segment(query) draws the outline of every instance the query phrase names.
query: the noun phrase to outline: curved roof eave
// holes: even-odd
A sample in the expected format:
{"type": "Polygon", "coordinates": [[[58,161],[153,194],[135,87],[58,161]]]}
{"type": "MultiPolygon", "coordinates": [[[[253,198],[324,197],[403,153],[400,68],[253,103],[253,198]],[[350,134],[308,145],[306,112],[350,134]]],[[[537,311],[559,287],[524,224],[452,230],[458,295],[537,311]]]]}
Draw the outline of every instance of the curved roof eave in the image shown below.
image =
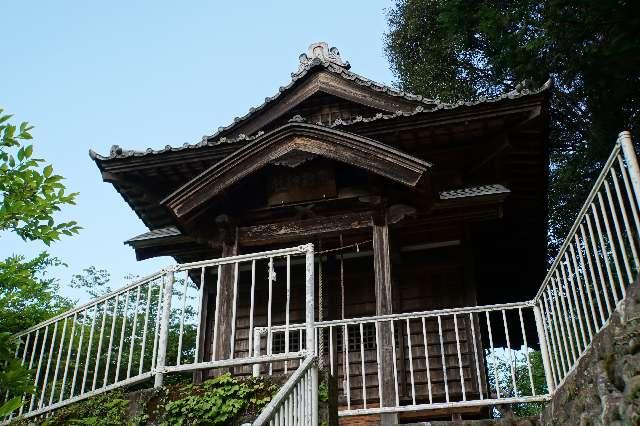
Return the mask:
{"type": "Polygon", "coordinates": [[[284,125],[268,133],[262,135],[212,166],[179,188],[160,202],[172,211],[177,218],[187,216],[200,206],[230,186],[273,161],[293,151],[301,151],[349,164],[412,187],[416,186],[424,174],[432,165],[428,162],[410,155],[395,148],[366,137],[336,129],[294,121],[284,125]]]}

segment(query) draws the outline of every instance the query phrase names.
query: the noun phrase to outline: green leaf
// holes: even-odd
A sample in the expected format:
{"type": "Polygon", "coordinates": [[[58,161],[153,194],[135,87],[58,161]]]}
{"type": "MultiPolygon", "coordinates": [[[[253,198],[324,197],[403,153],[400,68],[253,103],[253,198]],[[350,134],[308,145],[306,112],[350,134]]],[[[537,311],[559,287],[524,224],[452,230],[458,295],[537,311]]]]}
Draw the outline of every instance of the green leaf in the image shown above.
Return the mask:
{"type": "Polygon", "coordinates": [[[52,175],[53,170],[53,166],[51,165],[47,165],[44,169],[43,173],[46,179],[52,175]]]}
{"type": "Polygon", "coordinates": [[[4,417],[10,414],[17,409],[22,405],[22,397],[18,396],[9,400],[2,405],[0,407],[0,417],[4,417]]]}
{"type": "MultiPolygon", "coordinates": [[[[0,124],[7,121],[8,120],[12,117],[14,116],[12,115],[4,115],[0,116],[0,124]]],[[[0,110],[0,113],[2,113],[2,110],[0,110]]]]}

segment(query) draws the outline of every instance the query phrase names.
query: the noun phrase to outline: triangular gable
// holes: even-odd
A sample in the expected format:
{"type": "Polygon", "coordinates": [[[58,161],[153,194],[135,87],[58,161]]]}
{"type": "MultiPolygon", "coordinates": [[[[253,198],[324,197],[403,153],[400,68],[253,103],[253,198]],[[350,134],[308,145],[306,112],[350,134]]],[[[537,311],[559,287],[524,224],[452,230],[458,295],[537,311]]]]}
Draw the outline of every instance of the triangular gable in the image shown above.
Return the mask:
{"type": "Polygon", "coordinates": [[[200,174],[161,201],[178,219],[190,216],[201,206],[240,180],[284,156],[295,151],[316,155],[357,167],[411,187],[415,187],[432,164],[369,138],[346,132],[311,124],[292,122],[259,137],[200,174]]]}
{"type": "Polygon", "coordinates": [[[300,56],[300,66],[298,71],[292,74],[292,80],[288,85],[281,87],[276,95],[265,98],[265,103],[253,108],[243,117],[236,117],[230,125],[219,128],[215,134],[206,137],[206,141],[226,137],[232,137],[242,134],[248,136],[266,127],[270,123],[280,118],[309,98],[319,93],[324,93],[388,113],[413,111],[416,107],[421,106],[426,108],[436,106],[435,102],[416,95],[396,90],[390,87],[373,81],[349,71],[350,66],[348,62],[343,62],[336,47],[329,48],[325,41],[311,44],[307,53],[300,56]]]}

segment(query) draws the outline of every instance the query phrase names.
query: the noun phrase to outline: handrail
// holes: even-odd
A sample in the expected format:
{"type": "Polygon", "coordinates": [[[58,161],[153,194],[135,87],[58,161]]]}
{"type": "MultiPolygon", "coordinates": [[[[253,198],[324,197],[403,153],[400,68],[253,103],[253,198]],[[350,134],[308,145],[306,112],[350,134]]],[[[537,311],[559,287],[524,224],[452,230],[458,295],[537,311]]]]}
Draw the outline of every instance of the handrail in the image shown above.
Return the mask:
{"type": "Polygon", "coordinates": [[[582,220],[595,199],[620,152],[622,151],[628,164],[631,183],[634,191],[637,204],[640,205],[640,171],[629,131],[623,131],[619,135],[613,148],[591,190],[581,208],[555,258],[537,293],[532,302],[537,303],[545,286],[553,275],[553,272],[561,260],[563,255],[570,244],[579,227],[582,220]]]}
{"type": "MultiPolygon", "coordinates": [[[[479,313],[489,311],[497,311],[524,308],[530,308],[534,305],[533,300],[525,302],[515,302],[500,304],[482,305],[421,311],[414,312],[366,316],[362,317],[317,321],[314,324],[315,328],[325,327],[337,325],[343,325],[358,324],[364,322],[382,322],[391,320],[412,319],[426,317],[436,317],[446,315],[469,313],[479,313]]],[[[290,330],[295,330],[304,329],[306,323],[295,323],[288,326],[290,330]]],[[[271,331],[281,331],[285,330],[286,326],[281,325],[271,326],[271,331]]],[[[266,327],[256,327],[255,330],[259,331],[268,329],[266,327]]]]}
{"type": "Polygon", "coordinates": [[[283,417],[280,424],[291,424],[286,420],[293,420],[292,424],[305,424],[317,426],[318,422],[317,411],[317,386],[315,389],[311,388],[313,380],[307,381],[303,383],[301,391],[307,394],[303,398],[293,394],[295,389],[300,386],[307,375],[316,375],[316,383],[317,381],[317,366],[316,368],[317,358],[314,354],[305,358],[303,362],[285,383],[252,424],[254,426],[262,426],[266,424],[281,412],[283,417]],[[297,398],[291,403],[296,405],[297,410],[292,406],[282,411],[283,405],[292,398],[297,398]]]}
{"type": "Polygon", "coordinates": [[[541,321],[538,333],[543,351],[543,361],[549,389],[560,387],[590,347],[595,335],[605,327],[626,296],[626,288],[637,279],[640,263],[640,171],[629,132],[621,132],[610,154],[547,273],[533,301],[537,318],[541,321]]]}
{"type": "Polygon", "coordinates": [[[268,364],[271,375],[274,362],[283,364],[285,374],[289,363],[300,365],[253,424],[261,425],[267,422],[317,424],[317,361],[323,362],[325,353],[314,353],[327,332],[331,373],[341,360],[348,408],[341,415],[396,412],[411,410],[547,400],[576,367],[597,334],[607,324],[624,299],[627,285],[637,279],[640,263],[640,171],[629,132],[622,132],[533,300],[521,302],[451,308],[314,322],[314,257],[313,244],[169,266],[16,334],[23,365],[36,371],[33,397],[25,399],[19,414],[31,417],[108,390],[155,377],[155,386],[162,386],[163,374],[254,364],[254,374],[259,373],[259,364],[268,364]],[[239,357],[235,347],[239,272],[251,274],[248,344],[239,357]],[[215,350],[205,359],[200,323],[204,298],[204,281],[217,276],[214,316],[215,320],[211,349],[225,346],[220,357],[215,350]],[[305,322],[290,323],[291,271],[293,256],[305,256],[305,322]],[[398,333],[407,333],[402,353],[408,354],[413,404],[400,404],[394,336],[398,333]],[[473,337],[485,331],[494,354],[494,340],[505,338],[506,348],[503,352],[509,356],[512,384],[500,384],[495,355],[491,366],[480,341],[473,337]],[[540,347],[548,393],[535,392],[526,334],[535,325],[537,342],[528,342],[540,347]],[[286,298],[284,323],[272,323],[272,287],[276,280],[275,268],[285,268],[286,298]],[[365,379],[365,351],[376,351],[379,397],[377,407],[366,404],[370,379],[365,379]],[[528,395],[516,388],[514,349],[510,343],[522,342],[531,391],[528,395]],[[364,408],[351,408],[350,353],[355,347],[360,353],[360,390],[364,408]],[[429,361],[436,354],[440,359],[447,403],[432,401],[429,361]],[[430,403],[416,404],[414,357],[425,363],[430,403]],[[259,259],[267,262],[268,300],[255,300],[256,263],[259,259]],[[267,301],[267,326],[254,324],[254,305],[267,301]],[[167,359],[170,327],[178,338],[176,363],[167,359]],[[448,388],[447,369],[457,369],[459,392],[448,388]],[[273,335],[284,331],[284,351],[273,354],[273,335]],[[195,300],[196,323],[185,326],[185,317],[189,318],[188,300],[195,300]],[[290,351],[289,331],[301,331],[297,351],[290,351]],[[184,352],[183,337],[188,331],[196,334],[195,345],[184,352]],[[383,400],[382,387],[395,385],[395,401],[383,400]],[[219,308],[222,277],[230,306],[219,308]],[[492,373],[495,396],[482,393],[492,373]],[[381,367],[382,356],[393,360],[393,368],[381,367]],[[447,366],[447,355],[457,355],[457,365],[447,366]],[[266,334],[266,353],[261,355],[261,334],[266,334]],[[181,298],[181,307],[172,306],[173,298],[181,298]],[[191,280],[200,275],[199,289],[191,280]],[[217,338],[225,338],[225,345],[216,345],[217,338]],[[463,365],[468,354],[473,364],[463,365]],[[188,298],[187,292],[195,290],[198,294],[188,298]],[[230,323],[230,331],[218,323],[230,323]],[[509,326],[507,316],[515,321],[509,326]]]}
{"type": "Polygon", "coordinates": [[[533,300],[534,303],[538,301],[545,286],[548,282],[570,243],[584,217],[596,196],[601,188],[602,184],[607,176],[620,151],[620,146],[617,142],[605,163],[589,194],[588,195],[570,229],[553,262],[549,268],[548,272],[533,300]]]}
{"type": "Polygon", "coordinates": [[[237,255],[230,257],[223,257],[219,258],[180,264],[176,265],[173,270],[177,272],[205,267],[225,265],[259,259],[263,259],[271,257],[280,257],[295,254],[302,254],[311,249],[313,249],[313,244],[307,244],[288,248],[261,252],[237,255]]]}
{"type": "Polygon", "coordinates": [[[70,317],[74,314],[92,307],[101,303],[106,300],[125,293],[129,290],[158,278],[165,274],[172,267],[168,267],[159,270],[153,273],[138,279],[116,290],[112,291],[71,309],[33,326],[23,331],[14,334],[13,337],[18,338],[38,329],[66,318],[70,317]]]}

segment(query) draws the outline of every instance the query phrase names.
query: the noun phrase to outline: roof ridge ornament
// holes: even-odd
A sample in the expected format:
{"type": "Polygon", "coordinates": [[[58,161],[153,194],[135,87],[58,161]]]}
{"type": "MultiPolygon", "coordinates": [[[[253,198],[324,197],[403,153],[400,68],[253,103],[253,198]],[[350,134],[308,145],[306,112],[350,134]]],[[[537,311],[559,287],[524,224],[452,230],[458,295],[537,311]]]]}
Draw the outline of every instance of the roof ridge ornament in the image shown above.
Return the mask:
{"type": "Polygon", "coordinates": [[[299,57],[299,67],[297,71],[291,75],[294,77],[299,75],[315,64],[332,64],[346,69],[350,69],[350,65],[348,61],[343,61],[343,60],[337,47],[329,47],[328,43],[324,42],[314,42],[309,47],[307,53],[302,53],[299,57]]]}

